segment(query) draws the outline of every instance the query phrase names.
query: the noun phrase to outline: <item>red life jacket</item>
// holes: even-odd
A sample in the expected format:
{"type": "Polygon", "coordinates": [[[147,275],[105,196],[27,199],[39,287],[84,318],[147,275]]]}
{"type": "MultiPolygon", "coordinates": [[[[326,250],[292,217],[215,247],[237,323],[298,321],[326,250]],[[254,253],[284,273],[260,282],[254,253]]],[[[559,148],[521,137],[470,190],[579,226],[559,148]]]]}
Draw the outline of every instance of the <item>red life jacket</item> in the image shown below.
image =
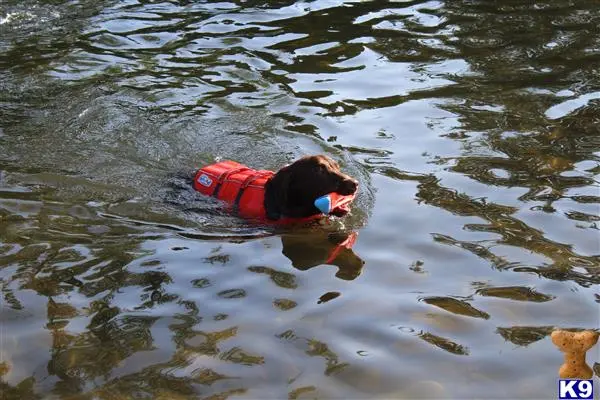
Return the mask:
{"type": "MultiPolygon", "coordinates": [[[[234,161],[222,161],[202,168],[196,173],[193,184],[195,190],[203,194],[215,197],[231,205],[238,214],[242,217],[263,222],[269,221],[264,205],[265,185],[275,173],[267,170],[256,170],[234,161]]],[[[280,224],[307,222],[324,217],[324,214],[320,213],[309,217],[295,218],[283,217],[273,222],[280,224]]]]}

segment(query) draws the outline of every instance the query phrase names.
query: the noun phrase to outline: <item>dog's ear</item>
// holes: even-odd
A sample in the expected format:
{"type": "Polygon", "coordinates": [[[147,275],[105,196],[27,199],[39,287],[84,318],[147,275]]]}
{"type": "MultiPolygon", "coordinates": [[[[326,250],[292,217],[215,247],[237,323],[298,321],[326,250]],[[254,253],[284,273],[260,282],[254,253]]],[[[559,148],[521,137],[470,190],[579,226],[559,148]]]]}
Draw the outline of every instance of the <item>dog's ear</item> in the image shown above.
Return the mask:
{"type": "Polygon", "coordinates": [[[280,170],[267,182],[266,187],[264,203],[266,214],[268,219],[275,220],[279,219],[288,213],[288,202],[290,187],[292,172],[289,167],[285,167],[280,170]]]}

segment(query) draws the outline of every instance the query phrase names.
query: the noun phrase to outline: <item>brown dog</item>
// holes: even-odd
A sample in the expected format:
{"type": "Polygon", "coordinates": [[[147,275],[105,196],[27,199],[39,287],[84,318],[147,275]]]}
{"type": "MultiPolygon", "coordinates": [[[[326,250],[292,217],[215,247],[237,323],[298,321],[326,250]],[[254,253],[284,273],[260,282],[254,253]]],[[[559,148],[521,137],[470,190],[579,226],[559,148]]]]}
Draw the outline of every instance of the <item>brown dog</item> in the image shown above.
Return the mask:
{"type": "MultiPolygon", "coordinates": [[[[304,157],[281,169],[265,185],[264,205],[268,218],[276,220],[282,216],[293,218],[304,218],[321,213],[313,204],[316,199],[328,193],[334,192],[344,195],[350,195],[356,192],[359,184],[355,179],[341,172],[339,165],[336,161],[325,155],[313,155],[304,157]]],[[[348,212],[343,210],[337,210],[331,214],[342,216],[348,212]]]]}

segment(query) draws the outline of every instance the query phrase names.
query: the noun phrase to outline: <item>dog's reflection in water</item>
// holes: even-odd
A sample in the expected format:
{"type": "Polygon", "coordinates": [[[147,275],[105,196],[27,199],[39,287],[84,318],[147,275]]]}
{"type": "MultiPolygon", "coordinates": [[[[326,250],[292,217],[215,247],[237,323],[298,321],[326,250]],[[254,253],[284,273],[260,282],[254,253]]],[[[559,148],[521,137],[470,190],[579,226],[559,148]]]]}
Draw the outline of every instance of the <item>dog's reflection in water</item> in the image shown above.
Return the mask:
{"type": "Polygon", "coordinates": [[[359,276],[365,262],[351,249],[358,235],[354,232],[349,233],[345,232],[305,232],[297,234],[283,234],[281,237],[283,248],[282,253],[291,261],[294,268],[304,271],[317,266],[326,264],[338,267],[335,277],[345,280],[353,280],[359,276]]]}

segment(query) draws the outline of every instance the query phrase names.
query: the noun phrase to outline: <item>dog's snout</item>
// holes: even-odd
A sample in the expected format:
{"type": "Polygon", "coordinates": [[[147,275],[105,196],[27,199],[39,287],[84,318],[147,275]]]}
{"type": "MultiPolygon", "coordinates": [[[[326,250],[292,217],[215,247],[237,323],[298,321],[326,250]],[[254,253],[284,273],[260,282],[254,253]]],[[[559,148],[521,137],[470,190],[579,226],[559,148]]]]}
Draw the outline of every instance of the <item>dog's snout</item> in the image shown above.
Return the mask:
{"type": "Polygon", "coordinates": [[[340,194],[347,195],[353,194],[357,190],[358,186],[358,182],[355,180],[350,178],[348,179],[344,179],[341,184],[340,187],[340,194]]]}

